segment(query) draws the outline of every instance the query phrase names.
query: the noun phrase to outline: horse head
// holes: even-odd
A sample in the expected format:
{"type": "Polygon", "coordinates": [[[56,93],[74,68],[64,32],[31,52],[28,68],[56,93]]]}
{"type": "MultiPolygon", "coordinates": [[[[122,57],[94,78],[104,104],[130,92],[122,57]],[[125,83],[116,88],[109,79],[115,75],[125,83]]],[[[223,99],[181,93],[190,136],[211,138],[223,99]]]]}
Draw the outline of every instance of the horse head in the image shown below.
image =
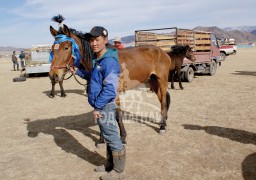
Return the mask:
{"type": "Polygon", "coordinates": [[[197,59],[196,58],[194,54],[194,50],[188,45],[185,45],[186,54],[185,57],[193,62],[197,59]]]}
{"type": "Polygon", "coordinates": [[[52,35],[55,39],[54,44],[52,45],[50,58],[51,64],[51,68],[49,74],[50,79],[56,81],[54,82],[61,81],[62,81],[69,68],[75,65],[75,63],[79,64],[81,59],[82,56],[83,58],[83,51],[81,41],[78,36],[77,36],[71,32],[69,28],[65,25],[58,30],[59,31],[55,30],[51,25],[50,27],[50,31],[52,35]]]}

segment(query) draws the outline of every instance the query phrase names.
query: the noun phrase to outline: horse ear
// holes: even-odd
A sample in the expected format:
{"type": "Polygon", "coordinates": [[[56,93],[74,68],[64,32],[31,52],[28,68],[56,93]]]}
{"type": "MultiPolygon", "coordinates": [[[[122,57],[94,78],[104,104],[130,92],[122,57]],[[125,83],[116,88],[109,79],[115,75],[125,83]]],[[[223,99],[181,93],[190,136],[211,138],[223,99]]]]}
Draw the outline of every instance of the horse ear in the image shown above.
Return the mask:
{"type": "Polygon", "coordinates": [[[69,37],[70,37],[70,31],[68,27],[64,24],[62,29],[64,34],[69,37]]]}
{"type": "Polygon", "coordinates": [[[57,29],[56,31],[51,25],[50,27],[50,31],[53,37],[55,37],[58,33],[57,29]]]}

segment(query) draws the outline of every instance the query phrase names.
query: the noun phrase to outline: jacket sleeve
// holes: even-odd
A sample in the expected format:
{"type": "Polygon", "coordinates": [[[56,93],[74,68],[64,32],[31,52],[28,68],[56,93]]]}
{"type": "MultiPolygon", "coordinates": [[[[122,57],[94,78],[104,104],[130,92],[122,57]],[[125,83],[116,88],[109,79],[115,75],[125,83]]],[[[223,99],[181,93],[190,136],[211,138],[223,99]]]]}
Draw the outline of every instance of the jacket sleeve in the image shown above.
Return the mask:
{"type": "Polygon", "coordinates": [[[85,71],[87,70],[81,69],[77,69],[76,71],[76,75],[77,75],[82,78],[88,80],[90,79],[90,72],[85,71]]]}
{"type": "Polygon", "coordinates": [[[98,95],[95,99],[94,106],[93,106],[96,110],[100,110],[107,104],[114,101],[117,95],[118,82],[118,78],[120,73],[120,67],[118,61],[114,58],[109,58],[104,62],[104,66],[102,71],[101,72],[101,77],[102,79],[97,83],[101,83],[98,85],[101,86],[101,90],[98,95]]]}

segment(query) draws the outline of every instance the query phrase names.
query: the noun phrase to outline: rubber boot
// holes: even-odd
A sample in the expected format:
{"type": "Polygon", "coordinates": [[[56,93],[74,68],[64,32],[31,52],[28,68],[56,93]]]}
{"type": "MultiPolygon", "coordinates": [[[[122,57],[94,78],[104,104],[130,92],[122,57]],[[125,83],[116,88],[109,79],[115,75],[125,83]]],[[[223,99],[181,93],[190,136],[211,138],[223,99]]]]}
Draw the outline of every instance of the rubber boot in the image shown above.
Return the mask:
{"type": "Polygon", "coordinates": [[[105,164],[97,167],[93,170],[97,172],[102,172],[106,171],[108,172],[112,170],[113,168],[113,158],[111,150],[109,145],[107,145],[106,150],[106,157],[107,159],[105,164]]]}
{"type": "Polygon", "coordinates": [[[125,174],[124,170],[126,158],[126,154],[125,150],[121,150],[123,151],[112,152],[113,158],[113,166],[114,164],[113,170],[106,174],[100,177],[101,180],[116,180],[123,179],[125,178],[125,174]]]}

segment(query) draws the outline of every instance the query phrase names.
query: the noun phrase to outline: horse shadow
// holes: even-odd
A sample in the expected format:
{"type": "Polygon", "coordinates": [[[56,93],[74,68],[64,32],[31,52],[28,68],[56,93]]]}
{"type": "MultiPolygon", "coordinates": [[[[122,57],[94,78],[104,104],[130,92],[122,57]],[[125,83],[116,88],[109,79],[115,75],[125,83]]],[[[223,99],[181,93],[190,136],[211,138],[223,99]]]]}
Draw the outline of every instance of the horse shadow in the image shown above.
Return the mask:
{"type": "MultiPolygon", "coordinates": [[[[213,135],[219,136],[225,138],[242,143],[247,144],[251,144],[256,145],[256,134],[251,132],[247,132],[247,131],[221,127],[215,126],[205,126],[193,125],[185,124],[183,125],[184,129],[195,130],[203,130],[207,133],[213,135]]],[[[255,180],[256,178],[256,152],[252,154],[248,155],[243,161],[241,165],[242,167],[242,174],[244,179],[247,180],[255,180]]]]}
{"type": "Polygon", "coordinates": [[[253,76],[256,76],[256,71],[235,71],[235,73],[231,73],[231,74],[238,75],[253,76]]]}
{"type": "MultiPolygon", "coordinates": [[[[69,89],[71,90],[66,90],[64,91],[68,94],[67,95],[71,93],[78,94],[78,95],[87,96],[85,93],[85,90],[79,89],[69,89]]],[[[50,98],[50,95],[51,91],[43,91],[44,94],[50,98]]],[[[60,90],[56,90],[56,95],[54,96],[60,96],[61,91],[60,90]]]]}
{"type": "Polygon", "coordinates": [[[61,147],[61,149],[68,153],[71,153],[88,162],[94,165],[99,166],[103,162],[105,158],[96,152],[92,152],[85,147],[66,130],[73,130],[77,131],[90,138],[96,143],[98,139],[94,135],[99,136],[99,132],[94,130],[90,129],[90,127],[97,126],[92,116],[92,112],[82,114],[73,116],[62,116],[57,118],[47,119],[41,119],[33,121],[30,121],[30,119],[25,119],[25,123],[27,124],[28,137],[34,138],[38,136],[39,132],[48,135],[52,135],[57,146],[61,147]]]}
{"type": "Polygon", "coordinates": [[[148,117],[135,114],[131,113],[127,111],[122,110],[121,112],[122,114],[122,118],[124,123],[129,123],[129,121],[131,121],[137,123],[143,124],[151,128],[158,133],[159,133],[159,127],[156,127],[150,124],[158,124],[160,127],[160,122],[156,122],[156,119],[152,118],[153,117],[148,117]]]}

